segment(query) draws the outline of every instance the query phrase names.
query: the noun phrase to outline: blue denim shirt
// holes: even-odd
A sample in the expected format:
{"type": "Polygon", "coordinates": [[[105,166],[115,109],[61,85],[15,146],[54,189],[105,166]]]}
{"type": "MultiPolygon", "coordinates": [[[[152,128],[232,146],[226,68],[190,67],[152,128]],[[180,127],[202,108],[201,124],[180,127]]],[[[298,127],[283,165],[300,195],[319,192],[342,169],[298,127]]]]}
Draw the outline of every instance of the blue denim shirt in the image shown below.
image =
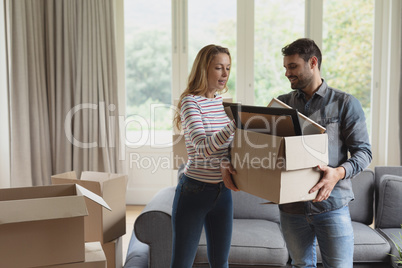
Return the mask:
{"type": "Polygon", "coordinates": [[[307,214],[315,214],[327,211],[338,209],[348,204],[354,197],[351,180],[355,176],[367,167],[370,163],[372,159],[371,147],[367,130],[365,116],[363,110],[359,101],[351,95],[328,86],[323,79],[322,84],[316,93],[307,101],[304,93],[300,90],[296,90],[284,95],[279,96],[278,99],[289,105],[326,128],[329,140],[328,145],[329,162],[328,166],[333,167],[343,166],[346,172],[345,178],[339,181],[334,188],[329,198],[321,202],[312,203],[312,201],[295,203],[280,205],[280,209],[288,213],[307,214]],[[348,151],[351,155],[348,159],[348,151]]]}

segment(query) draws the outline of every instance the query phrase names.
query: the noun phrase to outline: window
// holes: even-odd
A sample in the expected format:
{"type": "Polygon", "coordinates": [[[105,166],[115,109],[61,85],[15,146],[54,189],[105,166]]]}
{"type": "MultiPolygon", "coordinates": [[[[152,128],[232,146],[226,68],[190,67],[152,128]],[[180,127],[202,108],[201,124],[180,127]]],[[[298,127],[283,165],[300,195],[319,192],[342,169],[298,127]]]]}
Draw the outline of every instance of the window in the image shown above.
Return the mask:
{"type": "MultiPolygon", "coordinates": [[[[363,0],[348,1],[344,0],[225,0],[219,1],[199,0],[116,0],[117,8],[118,34],[125,34],[125,57],[121,57],[119,65],[123,67],[125,58],[126,86],[127,96],[123,97],[121,92],[118,98],[127,100],[127,120],[133,120],[126,126],[127,140],[135,155],[150,157],[170,154],[171,147],[156,150],[152,145],[171,143],[172,125],[172,115],[171,102],[179,97],[185,87],[189,70],[198,50],[208,43],[219,43],[230,48],[233,62],[229,84],[230,93],[234,100],[245,104],[265,106],[272,97],[290,91],[289,83],[284,75],[281,48],[298,37],[311,37],[321,47],[323,54],[323,64],[321,73],[331,86],[355,95],[362,103],[372,135],[373,165],[399,164],[398,131],[397,119],[399,106],[397,96],[399,88],[401,41],[400,13],[402,6],[401,1],[363,0]],[[144,145],[138,154],[138,145],[144,145]],[[121,21],[124,13],[125,27],[121,21]]],[[[152,195],[170,178],[173,186],[177,181],[176,174],[168,168],[164,170],[158,169],[158,175],[138,169],[129,169],[133,179],[129,182],[134,192],[127,196],[152,195]],[[151,176],[153,180],[145,180],[151,176]]],[[[119,42],[120,49],[124,46],[119,42]]]]}
{"type": "MultiPolygon", "coordinates": [[[[177,99],[184,89],[190,69],[197,53],[203,46],[213,43],[228,47],[231,51],[232,61],[231,75],[228,84],[230,96],[236,101],[236,79],[245,75],[244,70],[236,68],[239,55],[254,59],[251,73],[254,83],[254,105],[267,105],[271,99],[290,90],[289,83],[284,75],[281,48],[295,39],[305,36],[306,15],[315,12],[305,12],[305,0],[271,0],[239,1],[227,0],[218,1],[209,0],[199,1],[125,0],[126,98],[127,102],[126,109],[128,123],[127,128],[127,140],[129,144],[165,145],[171,142],[173,112],[172,99],[177,99]],[[244,11],[236,9],[240,2],[244,6],[254,4],[253,16],[245,15],[245,20],[254,22],[254,40],[248,40],[249,33],[237,31],[239,14],[244,11]],[[237,40],[254,44],[253,54],[238,50],[237,40]],[[175,65],[173,58],[176,54],[181,57],[175,65]],[[175,83],[178,78],[181,82],[175,83]]],[[[374,0],[325,0],[322,5],[323,20],[314,18],[314,24],[322,24],[322,32],[316,34],[317,43],[321,46],[323,54],[322,76],[328,81],[329,85],[352,94],[361,101],[369,122],[370,117],[374,11],[374,0]]],[[[250,90],[240,86],[239,91],[250,90]]],[[[309,5],[317,5],[315,1],[310,1],[309,5]]]]}
{"type": "Polygon", "coordinates": [[[289,0],[285,1],[269,0],[255,0],[254,31],[254,65],[255,105],[267,106],[272,98],[289,91],[289,83],[284,74],[283,63],[283,57],[281,53],[282,47],[296,39],[304,36],[304,0],[289,0]]]}
{"type": "Polygon", "coordinates": [[[199,50],[206,45],[213,44],[223,46],[228,48],[231,54],[232,61],[230,77],[228,82],[229,94],[234,97],[235,96],[236,58],[236,18],[237,10],[233,0],[222,0],[218,1],[214,0],[204,0],[202,1],[188,1],[188,41],[189,45],[188,58],[188,69],[190,73],[194,59],[199,50]]]}
{"type": "Polygon", "coordinates": [[[126,0],[124,9],[125,13],[125,37],[126,103],[126,119],[128,123],[126,127],[126,141],[130,146],[138,147],[151,144],[156,145],[168,144],[171,140],[172,130],[172,115],[170,107],[172,98],[171,77],[172,70],[171,19],[171,1],[149,0],[126,0]]]}
{"type": "MultiPolygon", "coordinates": [[[[356,97],[361,103],[366,115],[367,123],[370,124],[371,112],[370,110],[371,104],[372,64],[374,20],[374,0],[357,0],[353,1],[343,0],[325,0],[323,8],[323,45],[322,49],[323,57],[322,76],[328,81],[330,86],[349,93],[356,97]]],[[[371,130],[370,125],[368,125],[369,132],[371,130]]]]}

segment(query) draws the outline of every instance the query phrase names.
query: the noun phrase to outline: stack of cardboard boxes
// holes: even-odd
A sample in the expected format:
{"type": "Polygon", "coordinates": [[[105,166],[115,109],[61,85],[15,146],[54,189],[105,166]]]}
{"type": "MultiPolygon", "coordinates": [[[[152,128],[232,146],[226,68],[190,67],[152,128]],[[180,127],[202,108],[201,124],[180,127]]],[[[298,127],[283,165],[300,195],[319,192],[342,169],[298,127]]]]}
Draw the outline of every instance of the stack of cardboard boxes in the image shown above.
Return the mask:
{"type": "Polygon", "coordinates": [[[73,171],[65,174],[56,175],[53,179],[55,185],[43,186],[0,189],[0,267],[36,267],[91,268],[122,267],[122,257],[121,236],[125,234],[125,194],[127,177],[123,175],[91,172],[82,176],[88,181],[76,179],[73,171]],[[88,190],[92,185],[96,185],[97,193],[94,188],[88,190]]]}
{"type": "Polygon", "coordinates": [[[83,171],[79,180],[74,171],[65,173],[52,176],[52,184],[77,184],[82,186],[103,198],[112,210],[105,209],[89,198],[85,199],[89,215],[84,218],[84,226],[85,242],[100,242],[103,250],[106,256],[108,268],[121,268],[123,265],[122,236],[126,233],[126,193],[127,175],[96,172],[83,171]]]}

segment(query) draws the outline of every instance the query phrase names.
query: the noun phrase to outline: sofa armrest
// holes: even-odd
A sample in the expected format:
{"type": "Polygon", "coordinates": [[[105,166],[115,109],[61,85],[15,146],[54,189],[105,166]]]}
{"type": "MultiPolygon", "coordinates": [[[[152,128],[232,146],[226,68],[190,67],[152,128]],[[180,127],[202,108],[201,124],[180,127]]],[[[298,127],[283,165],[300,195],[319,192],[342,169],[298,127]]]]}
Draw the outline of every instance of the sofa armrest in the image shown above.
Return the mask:
{"type": "Polygon", "coordinates": [[[135,222],[134,227],[135,234],[138,240],[150,246],[149,255],[149,268],[165,268],[167,264],[169,264],[171,259],[172,243],[172,231],[171,218],[172,206],[176,187],[168,187],[159,191],[146,206],[135,222]]]}
{"type": "Polygon", "coordinates": [[[376,230],[387,240],[390,246],[390,253],[388,254],[391,254],[390,259],[390,264],[394,267],[398,267],[396,262],[397,258],[393,256],[398,256],[399,258],[399,252],[397,247],[402,247],[402,242],[401,229],[399,228],[377,228],[376,230]]]}

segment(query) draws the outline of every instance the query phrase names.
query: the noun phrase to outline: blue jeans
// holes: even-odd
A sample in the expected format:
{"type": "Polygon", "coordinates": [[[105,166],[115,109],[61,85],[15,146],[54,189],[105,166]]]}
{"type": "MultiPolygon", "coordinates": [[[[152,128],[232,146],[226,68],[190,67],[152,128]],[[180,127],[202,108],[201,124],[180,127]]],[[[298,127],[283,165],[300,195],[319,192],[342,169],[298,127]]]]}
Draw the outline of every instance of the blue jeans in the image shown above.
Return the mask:
{"type": "Polygon", "coordinates": [[[317,258],[316,253],[316,243],[318,242],[321,252],[322,260],[324,267],[353,268],[354,236],[348,205],[342,208],[332,211],[324,212],[320,214],[309,215],[303,214],[291,214],[281,211],[280,214],[281,227],[292,262],[292,267],[316,267],[317,258]]]}
{"type": "Polygon", "coordinates": [[[201,182],[187,177],[183,174],[182,178],[177,186],[173,204],[172,216],[173,238],[173,247],[171,268],[188,268],[192,267],[196,254],[203,227],[205,227],[207,242],[208,259],[211,267],[218,268],[227,268],[231,241],[233,218],[233,208],[231,191],[225,187],[224,183],[213,184],[201,182]]]}

